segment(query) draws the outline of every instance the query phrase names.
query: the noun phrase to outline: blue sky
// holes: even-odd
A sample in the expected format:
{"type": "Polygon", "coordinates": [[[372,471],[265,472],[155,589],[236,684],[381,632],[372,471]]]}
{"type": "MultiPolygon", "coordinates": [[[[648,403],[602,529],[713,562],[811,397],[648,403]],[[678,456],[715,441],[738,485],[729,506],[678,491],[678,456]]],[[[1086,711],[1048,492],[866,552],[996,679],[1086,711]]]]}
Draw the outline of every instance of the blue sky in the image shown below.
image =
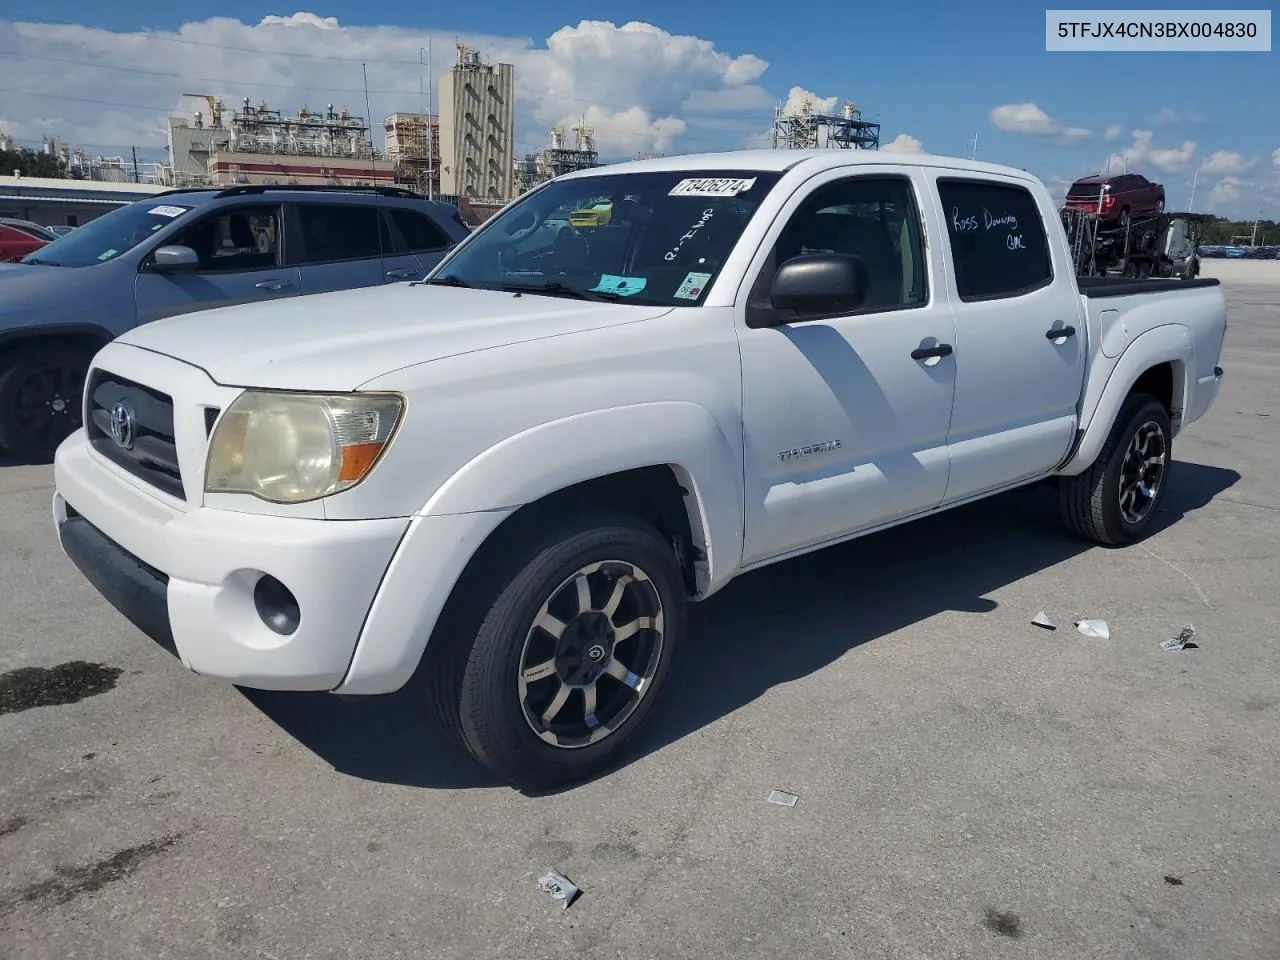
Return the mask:
{"type": "Polygon", "coordinates": [[[523,151],[545,143],[547,126],[585,112],[594,123],[602,152],[614,155],[735,148],[770,128],[769,102],[786,99],[794,86],[823,98],[854,99],[867,117],[882,124],[882,144],[919,145],[929,153],[967,155],[976,132],[978,157],[1026,168],[1053,184],[1101,169],[1113,153],[1166,186],[1171,207],[1185,207],[1198,168],[1196,208],[1252,217],[1261,190],[1264,217],[1280,218],[1280,61],[1275,53],[1051,53],[1044,51],[1044,7],[1019,3],[896,3],[798,8],[780,17],[777,5],[753,1],[705,7],[662,0],[639,5],[566,3],[411,4],[386,0],[291,7],[234,0],[184,12],[152,3],[66,1],[54,7],[0,0],[0,122],[23,141],[48,133],[70,141],[142,146],[148,154],[163,141],[156,132],[182,92],[249,93],[284,109],[337,97],[363,109],[357,58],[368,58],[374,113],[421,108],[415,50],[432,35],[435,73],[447,68],[454,35],[479,38],[483,51],[517,63],[519,141],[523,151]],[[683,40],[682,55],[657,63],[662,34],[638,44],[615,29],[637,20],[683,40]],[[264,16],[288,17],[301,9],[337,24],[261,27],[264,16]],[[190,43],[155,42],[138,32],[179,30],[190,43]],[[242,25],[199,23],[215,16],[240,20],[242,25]],[[548,38],[567,28],[553,50],[547,51],[548,38]],[[580,29],[581,20],[615,24],[580,29]],[[700,89],[692,101],[679,92],[700,89]]]}

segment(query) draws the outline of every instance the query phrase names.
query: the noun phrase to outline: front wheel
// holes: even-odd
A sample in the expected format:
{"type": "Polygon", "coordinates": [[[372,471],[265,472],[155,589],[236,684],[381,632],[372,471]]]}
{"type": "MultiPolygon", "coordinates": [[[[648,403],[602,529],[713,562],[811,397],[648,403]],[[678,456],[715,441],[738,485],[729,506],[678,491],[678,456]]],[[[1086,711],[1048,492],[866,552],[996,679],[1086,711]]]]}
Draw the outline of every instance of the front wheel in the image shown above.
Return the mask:
{"type": "MultiPolygon", "coordinates": [[[[625,515],[594,513],[548,529],[529,544],[514,576],[493,597],[473,637],[439,637],[440,642],[458,646],[454,669],[437,678],[437,705],[446,711],[446,721],[477,760],[517,788],[537,790],[594,776],[611,764],[644,723],[664,683],[674,653],[682,639],[687,599],[675,552],[650,525],[625,515]]],[[[503,582],[506,563],[492,562],[487,566],[503,582]]]]}
{"type": "Polygon", "coordinates": [[[50,340],[20,346],[0,359],[0,450],[25,463],[49,462],[60,442],[81,426],[81,403],[85,376],[95,350],[75,344],[50,340]]]}
{"type": "Polygon", "coordinates": [[[1148,394],[1136,393],[1127,398],[1107,440],[1093,465],[1082,474],[1059,478],[1059,508],[1064,524],[1076,534],[1106,545],[1123,545],[1140,539],[1151,525],[1165,492],[1171,459],[1171,428],[1169,415],[1162,403],[1148,394]]]}

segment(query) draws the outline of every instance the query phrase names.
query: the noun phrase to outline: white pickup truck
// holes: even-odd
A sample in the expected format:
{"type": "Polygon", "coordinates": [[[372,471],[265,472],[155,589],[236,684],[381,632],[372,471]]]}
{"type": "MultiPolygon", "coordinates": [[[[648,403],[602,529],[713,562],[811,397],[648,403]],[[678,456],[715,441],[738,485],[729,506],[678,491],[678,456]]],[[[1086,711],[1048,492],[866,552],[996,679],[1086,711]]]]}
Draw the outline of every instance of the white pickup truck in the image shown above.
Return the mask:
{"type": "Polygon", "coordinates": [[[424,282],[232,307],[153,322],[126,333],[96,354],[85,385],[83,426],[57,449],[53,511],[62,549],[107,599],[196,673],[256,688],[386,694],[419,677],[449,726],[473,755],[516,787],[543,788],[600,773],[644,724],[685,636],[685,609],[750,570],[1029,483],[1056,482],[1064,521],[1076,533],[1113,546],[1143,537],[1167,487],[1173,437],[1207,410],[1219,391],[1226,305],[1216,280],[1076,280],[1060,217],[1041,181],[1017,169],[966,160],[862,151],[749,151],[645,160],[564,175],[520,197],[459,245],[424,282]],[[590,225],[566,225],[563,210],[604,210],[590,225]]]}

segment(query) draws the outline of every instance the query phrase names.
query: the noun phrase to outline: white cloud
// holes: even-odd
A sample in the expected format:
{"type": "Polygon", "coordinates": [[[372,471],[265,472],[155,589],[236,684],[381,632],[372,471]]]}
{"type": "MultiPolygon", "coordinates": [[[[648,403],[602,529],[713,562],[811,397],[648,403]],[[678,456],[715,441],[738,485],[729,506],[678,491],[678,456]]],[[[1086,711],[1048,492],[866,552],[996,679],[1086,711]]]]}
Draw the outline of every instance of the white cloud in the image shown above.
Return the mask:
{"type": "Polygon", "coordinates": [[[1173,125],[1199,123],[1204,121],[1204,116],[1195,112],[1181,111],[1166,107],[1153,114],[1149,122],[1153,126],[1168,126],[1173,125]]]}
{"type": "Polygon", "coordinates": [[[156,148],[162,145],[165,115],[207,109],[180,94],[203,91],[222,97],[228,109],[236,109],[244,96],[290,114],[303,105],[320,110],[328,103],[365,115],[362,63],[366,64],[376,144],[381,145],[381,119],[392,112],[424,110],[422,50],[430,44],[435,78],[447,71],[455,58],[455,40],[479,50],[486,61],[515,64],[518,150],[526,153],[546,144],[551,124],[571,124],[584,117],[593,125],[601,157],[614,158],[640,151],[723,149],[742,133],[710,130],[711,121],[730,111],[760,110],[763,123],[775,98],[758,85],[768,62],[750,53],[735,56],[698,37],[673,34],[646,23],[585,21],[557,30],[541,45],[528,38],[382,26],[344,26],[335,18],[300,11],[289,16],[267,16],[255,25],[224,17],[189,22],[174,31],[116,33],[88,26],[0,22],[0,47],[22,51],[23,57],[0,58],[0,87],[31,92],[4,95],[4,114],[16,138],[31,143],[50,133],[97,153],[106,145],[127,153],[129,145],[156,148]],[[62,122],[55,128],[49,118],[55,109],[62,122]],[[77,101],[108,100],[125,107],[77,101]]]}
{"type": "Polygon", "coordinates": [[[1123,126],[1120,124],[1112,124],[1106,128],[1104,136],[1106,141],[1113,141],[1119,138],[1123,131],[1123,126]]]}
{"type": "Polygon", "coordinates": [[[905,133],[901,133],[893,140],[879,148],[885,152],[908,154],[918,154],[925,153],[921,141],[905,133]]]}
{"type": "Polygon", "coordinates": [[[1272,155],[1272,161],[1274,166],[1280,167],[1280,148],[1277,148],[1272,155]]]}
{"type": "Polygon", "coordinates": [[[1209,194],[1207,204],[1210,211],[1223,215],[1220,211],[1225,207],[1234,206],[1241,198],[1241,188],[1246,185],[1244,181],[1234,176],[1226,176],[1215,185],[1209,194]]]}
{"type": "Polygon", "coordinates": [[[1185,168],[1189,165],[1197,147],[1195,142],[1187,140],[1181,146],[1169,148],[1160,148],[1152,146],[1153,132],[1148,130],[1134,130],[1132,133],[1133,141],[1131,145],[1109,156],[1107,162],[1108,167],[1115,172],[1127,168],[1136,171],[1145,166],[1154,167],[1164,172],[1175,172],[1185,168]]]}
{"type": "Polygon", "coordinates": [[[1251,157],[1247,158],[1241,154],[1233,151],[1219,150],[1211,154],[1200,168],[1203,173],[1212,174],[1241,174],[1256,165],[1257,159],[1251,157]]]}
{"type": "Polygon", "coordinates": [[[1006,104],[993,108],[989,114],[990,122],[998,128],[1006,132],[1048,137],[1060,143],[1067,143],[1089,138],[1093,135],[1089,129],[1062,124],[1050,116],[1033,102],[1022,102],[1006,104]]]}

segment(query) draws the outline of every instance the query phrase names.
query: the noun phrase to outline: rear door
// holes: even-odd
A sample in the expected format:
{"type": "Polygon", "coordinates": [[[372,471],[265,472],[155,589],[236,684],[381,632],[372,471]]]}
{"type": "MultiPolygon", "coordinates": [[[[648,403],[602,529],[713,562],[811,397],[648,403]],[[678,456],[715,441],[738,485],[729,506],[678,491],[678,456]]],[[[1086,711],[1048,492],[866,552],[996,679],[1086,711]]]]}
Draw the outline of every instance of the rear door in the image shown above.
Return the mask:
{"type": "Polygon", "coordinates": [[[1086,359],[1085,324],[1066,244],[1051,242],[1049,222],[1058,219],[1045,194],[1032,192],[1023,180],[996,175],[930,173],[946,229],[943,256],[956,333],[956,383],[948,440],[950,473],[945,502],[955,502],[1050,472],[1068,451],[1075,432],[1086,359]]]}
{"type": "Polygon", "coordinates": [[[276,202],[223,206],[195,218],[185,229],[165,240],[164,245],[190,246],[201,259],[196,270],[160,274],[147,270],[150,254],[142,263],[134,286],[138,322],[142,324],[176,314],[298,294],[300,286],[298,271],[281,265],[281,208],[276,202]]]}
{"type": "Polygon", "coordinates": [[[286,203],[288,263],[300,271],[302,293],[311,294],[378,285],[383,282],[382,249],[378,212],[373,202],[344,202],[297,200],[286,203]]]}
{"type": "Polygon", "coordinates": [[[384,206],[382,211],[398,244],[403,244],[404,253],[395,259],[399,262],[392,263],[384,257],[385,274],[389,280],[418,279],[433,268],[452,245],[452,240],[436,222],[425,212],[406,206],[384,206]],[[419,272],[411,277],[404,275],[403,271],[410,269],[409,259],[419,272]]]}

